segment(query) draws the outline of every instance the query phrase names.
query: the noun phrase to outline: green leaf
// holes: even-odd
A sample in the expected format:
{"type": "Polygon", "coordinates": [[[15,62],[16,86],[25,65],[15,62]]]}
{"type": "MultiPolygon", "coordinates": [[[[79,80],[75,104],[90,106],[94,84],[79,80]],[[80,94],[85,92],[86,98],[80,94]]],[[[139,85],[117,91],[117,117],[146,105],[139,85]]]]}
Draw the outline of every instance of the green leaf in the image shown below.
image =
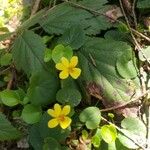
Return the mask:
{"type": "Polygon", "coordinates": [[[117,132],[116,128],[112,125],[105,125],[101,127],[101,134],[102,138],[105,142],[109,144],[115,141],[117,137],[117,132]]]}
{"type": "Polygon", "coordinates": [[[60,43],[64,43],[63,44],[71,46],[73,49],[79,49],[84,43],[85,39],[85,35],[83,30],[80,26],[76,25],[71,26],[69,29],[67,29],[59,40],[58,42],[60,43]]]}
{"type": "Polygon", "coordinates": [[[46,69],[43,58],[44,58],[44,54],[45,46],[42,41],[42,38],[33,32],[31,31],[24,31],[15,41],[14,43],[12,52],[15,63],[18,68],[18,69],[22,69],[24,70],[26,74],[30,74],[38,70],[45,69],[46,69]]]}
{"type": "MultiPolygon", "coordinates": [[[[89,38],[82,48],[77,54],[79,58],[79,64],[82,71],[80,79],[86,81],[85,85],[90,92],[91,95],[96,96],[98,95],[102,97],[102,101],[103,103],[106,107],[110,107],[115,105],[119,105],[131,100],[131,95],[132,97],[135,92],[135,90],[139,88],[138,85],[140,85],[139,81],[135,82],[134,80],[130,80],[132,84],[128,84],[128,80],[123,78],[118,74],[118,70],[116,70],[116,65],[117,59],[121,57],[124,53],[131,54],[132,50],[130,46],[125,43],[120,41],[108,40],[100,38],[89,38]],[[137,86],[130,86],[134,85],[137,84],[137,86]],[[95,94],[95,88],[97,92],[95,94]]],[[[127,62],[129,59],[129,57],[124,56],[124,60],[127,62]]],[[[122,69],[127,70],[129,69],[127,68],[123,64],[122,69]]],[[[136,70],[135,66],[134,68],[129,68],[132,70],[136,70]]],[[[130,72],[129,71],[128,77],[130,76],[130,72]]],[[[134,55],[130,58],[131,59],[135,56],[134,55]]],[[[126,75],[127,77],[127,73],[122,75],[126,75]]]]}
{"type": "Polygon", "coordinates": [[[144,49],[142,49],[142,53],[140,50],[139,53],[139,58],[141,61],[145,61],[146,60],[143,56],[144,53],[144,57],[145,55],[147,59],[150,60],[150,46],[149,46],[144,49]]]}
{"type": "Polygon", "coordinates": [[[36,106],[29,104],[27,105],[25,105],[24,110],[23,108],[22,115],[21,116],[26,123],[31,124],[37,123],[40,119],[42,115],[42,110],[40,106],[36,106]]]}
{"type": "Polygon", "coordinates": [[[108,146],[108,150],[117,150],[116,147],[114,140],[113,142],[109,143],[108,146]]]}
{"type": "Polygon", "coordinates": [[[82,138],[83,140],[87,140],[89,135],[87,131],[86,130],[82,130],[82,138]]]}
{"type": "Polygon", "coordinates": [[[137,3],[137,8],[142,9],[146,9],[150,8],[150,1],[148,0],[138,0],[137,3]]]}
{"type": "Polygon", "coordinates": [[[45,44],[51,41],[54,36],[53,35],[51,36],[43,36],[42,39],[44,44],[45,44]]]}
{"type": "Polygon", "coordinates": [[[6,105],[11,107],[17,105],[21,102],[21,97],[19,95],[17,89],[16,91],[10,90],[6,90],[8,89],[5,90],[1,92],[0,91],[0,95],[2,103],[6,105]]]}
{"type": "Polygon", "coordinates": [[[53,139],[55,138],[49,137],[45,139],[44,142],[45,142],[43,146],[43,150],[53,150],[51,149],[56,150],[61,150],[61,145],[56,141],[58,140],[53,139]]]}
{"type": "Polygon", "coordinates": [[[37,105],[43,105],[41,106],[49,104],[55,101],[56,93],[59,87],[59,82],[58,78],[57,78],[55,73],[51,72],[40,71],[42,72],[38,72],[32,75],[30,79],[30,83],[29,87],[27,91],[27,96],[29,100],[30,100],[32,104],[37,105]]]}
{"type": "Polygon", "coordinates": [[[1,66],[6,66],[10,64],[12,58],[12,54],[11,53],[7,53],[5,54],[0,58],[0,62],[1,66]]]}
{"type": "Polygon", "coordinates": [[[89,107],[85,109],[84,109],[81,113],[79,117],[80,121],[85,123],[86,127],[89,129],[96,129],[99,125],[101,119],[101,115],[100,110],[96,107],[89,107]]]}
{"type": "Polygon", "coordinates": [[[39,11],[34,15],[23,23],[18,29],[18,31],[22,32],[20,31],[27,29],[36,24],[40,21],[43,16],[44,18],[47,9],[43,9],[39,11]]]}
{"type": "Polygon", "coordinates": [[[137,76],[138,70],[138,69],[134,67],[136,67],[136,63],[135,62],[132,58],[132,55],[134,54],[130,53],[126,53],[122,54],[117,60],[117,63],[116,64],[118,73],[124,78],[128,79],[135,78],[137,76]]]}
{"type": "Polygon", "coordinates": [[[9,140],[18,139],[21,135],[20,131],[19,131],[11,125],[11,124],[5,117],[1,112],[0,115],[0,141],[9,140]]]}
{"type": "Polygon", "coordinates": [[[101,143],[102,137],[101,138],[101,133],[100,129],[97,129],[96,133],[95,134],[92,138],[92,143],[94,147],[99,148],[101,143]]]}
{"type": "Polygon", "coordinates": [[[39,124],[34,124],[34,126],[33,124],[29,130],[29,141],[32,146],[34,149],[35,150],[42,150],[42,147],[44,143],[44,139],[41,137],[39,129],[39,124]]]}
{"type": "Polygon", "coordinates": [[[111,39],[117,41],[131,42],[129,41],[131,40],[129,34],[127,33],[116,30],[110,30],[106,32],[104,36],[106,39],[111,39]]]}
{"type": "MultiPolygon", "coordinates": [[[[42,26],[44,30],[50,34],[54,34],[52,33],[58,34],[62,34],[71,26],[75,24],[82,27],[84,30],[85,28],[85,32],[90,35],[92,34],[96,34],[100,33],[101,30],[105,30],[108,28],[112,27],[114,24],[115,23],[112,24],[108,18],[102,15],[99,15],[95,16],[95,14],[80,8],[74,7],[67,3],[63,3],[58,5],[46,14],[48,15],[40,21],[39,22],[41,26],[42,26]]],[[[84,7],[85,6],[99,11],[99,13],[104,13],[104,15],[109,8],[109,6],[105,5],[107,2],[106,0],[101,2],[98,0],[94,1],[94,4],[92,0],[88,1],[86,0],[83,2],[76,3],[84,7]]]]}
{"type": "Polygon", "coordinates": [[[52,50],[47,48],[46,48],[44,56],[44,62],[49,62],[51,60],[52,56],[52,50]]]}
{"type": "Polygon", "coordinates": [[[146,134],[146,128],[144,124],[139,118],[128,117],[124,119],[123,119],[121,123],[122,128],[127,129],[125,130],[131,131],[131,132],[140,136],[143,136],[143,138],[146,134]]]}
{"type": "MultiPolygon", "coordinates": [[[[135,149],[139,148],[136,144],[127,137],[120,133],[119,132],[118,137],[119,141],[125,146],[130,149],[135,149]]],[[[123,130],[125,134],[129,136],[130,138],[134,140],[135,136],[132,135],[134,134],[130,134],[132,133],[125,130],[123,130]]]]}
{"type": "Polygon", "coordinates": [[[63,104],[67,104],[65,103],[72,105],[72,106],[76,106],[80,103],[81,99],[81,95],[79,91],[75,89],[67,88],[62,88],[64,89],[60,89],[57,93],[56,97],[57,101],[63,104]]]}
{"type": "Polygon", "coordinates": [[[116,144],[116,149],[119,150],[131,150],[127,148],[128,147],[123,146],[121,142],[120,142],[118,138],[117,138],[115,142],[116,144]]]}
{"type": "Polygon", "coordinates": [[[61,62],[60,61],[62,57],[64,57],[68,59],[72,59],[71,58],[73,54],[72,48],[69,46],[64,47],[62,44],[60,44],[56,46],[52,51],[52,58],[55,63],[61,62]]]}
{"type": "Polygon", "coordinates": [[[127,117],[129,118],[125,118],[121,123],[122,129],[123,127],[122,132],[125,134],[121,134],[121,132],[118,136],[118,138],[123,145],[129,148],[134,149],[138,148],[138,147],[132,140],[136,141],[137,142],[138,140],[138,144],[143,145],[146,141],[145,136],[146,138],[146,128],[142,121],[137,118],[127,117]],[[125,135],[127,136],[124,136],[125,135]],[[130,138],[127,138],[128,137],[130,138]]]}

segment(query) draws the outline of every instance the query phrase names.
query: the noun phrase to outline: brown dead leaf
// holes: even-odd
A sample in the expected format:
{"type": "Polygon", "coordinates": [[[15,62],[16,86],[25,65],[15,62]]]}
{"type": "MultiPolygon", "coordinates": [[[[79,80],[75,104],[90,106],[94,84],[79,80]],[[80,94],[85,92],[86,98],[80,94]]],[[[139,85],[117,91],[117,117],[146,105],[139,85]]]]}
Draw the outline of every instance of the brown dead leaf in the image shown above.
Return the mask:
{"type": "Polygon", "coordinates": [[[114,6],[111,10],[109,10],[104,14],[110,18],[112,18],[111,22],[115,22],[118,18],[123,16],[122,12],[121,11],[120,7],[118,7],[114,6]]]}

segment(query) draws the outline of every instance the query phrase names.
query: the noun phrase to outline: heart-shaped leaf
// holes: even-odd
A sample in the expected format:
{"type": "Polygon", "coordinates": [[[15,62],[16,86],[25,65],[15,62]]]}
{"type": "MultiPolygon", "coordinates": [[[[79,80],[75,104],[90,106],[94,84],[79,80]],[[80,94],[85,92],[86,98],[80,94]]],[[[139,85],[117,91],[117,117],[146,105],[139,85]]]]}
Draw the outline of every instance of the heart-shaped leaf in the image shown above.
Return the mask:
{"type": "Polygon", "coordinates": [[[102,138],[105,142],[109,144],[115,141],[117,137],[117,132],[116,128],[112,125],[105,125],[101,127],[101,134],[102,138]]]}
{"type": "Polygon", "coordinates": [[[22,112],[22,115],[21,115],[24,121],[29,124],[33,124],[39,121],[42,115],[42,110],[40,106],[36,106],[29,104],[25,106],[22,112]]]}
{"type": "Polygon", "coordinates": [[[86,127],[89,129],[94,129],[98,127],[101,119],[101,115],[100,110],[96,107],[89,107],[85,109],[84,109],[81,113],[79,117],[80,121],[85,123],[86,127]]]}
{"type": "Polygon", "coordinates": [[[67,88],[62,88],[64,89],[60,89],[57,93],[56,97],[57,101],[63,104],[67,103],[68,104],[73,105],[71,106],[76,106],[80,103],[81,99],[81,95],[79,91],[75,89],[67,88]]]}

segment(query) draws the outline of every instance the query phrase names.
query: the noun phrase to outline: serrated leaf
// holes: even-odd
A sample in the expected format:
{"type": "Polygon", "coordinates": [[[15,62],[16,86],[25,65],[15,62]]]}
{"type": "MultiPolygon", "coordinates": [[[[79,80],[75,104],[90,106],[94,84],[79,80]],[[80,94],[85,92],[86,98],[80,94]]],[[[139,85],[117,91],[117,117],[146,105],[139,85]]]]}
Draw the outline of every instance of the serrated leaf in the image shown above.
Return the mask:
{"type": "Polygon", "coordinates": [[[110,30],[106,32],[104,36],[106,39],[111,39],[116,41],[120,41],[129,42],[131,40],[129,34],[127,33],[116,30],[110,30]]]}
{"type": "Polygon", "coordinates": [[[21,135],[20,131],[19,131],[11,125],[11,124],[5,117],[1,112],[0,114],[0,141],[9,140],[11,140],[19,138],[21,135]]]}
{"type": "Polygon", "coordinates": [[[37,123],[40,119],[42,115],[42,110],[40,106],[35,106],[30,104],[26,104],[28,105],[25,105],[23,111],[22,110],[22,115],[21,116],[26,123],[31,124],[37,123]]]}
{"type": "MultiPolygon", "coordinates": [[[[46,17],[42,19],[43,20],[39,22],[45,31],[51,34],[55,33],[56,34],[61,34],[72,25],[76,24],[84,28],[86,33],[91,35],[92,34],[96,34],[100,33],[101,30],[104,30],[113,26],[113,25],[108,18],[102,15],[95,16],[95,14],[90,13],[90,12],[83,9],[78,8],[74,7],[69,4],[65,3],[63,3],[58,5],[50,11],[48,13],[46,17]]],[[[104,4],[108,1],[104,1],[100,2],[101,1],[97,0],[93,3],[91,0],[90,1],[86,1],[77,3],[84,7],[85,5],[86,7],[95,9],[99,11],[99,13],[105,13],[109,6],[105,5],[104,4]]]]}
{"type": "Polygon", "coordinates": [[[84,123],[85,123],[86,127],[89,129],[94,129],[98,127],[101,119],[101,115],[100,110],[96,107],[89,107],[85,109],[81,112],[81,113],[79,117],[80,121],[84,123]]]}
{"type": "Polygon", "coordinates": [[[27,91],[27,96],[29,100],[30,100],[32,104],[37,105],[46,105],[51,103],[55,101],[55,99],[56,93],[59,87],[59,81],[55,73],[51,72],[50,72],[40,71],[42,72],[38,72],[32,75],[30,79],[30,83],[29,87],[27,91]]]}
{"type": "Polygon", "coordinates": [[[39,11],[34,15],[23,23],[18,29],[20,31],[27,29],[34,25],[38,23],[41,19],[42,18],[44,17],[47,9],[43,9],[39,11]]]}
{"type": "Polygon", "coordinates": [[[109,144],[115,141],[117,137],[117,132],[116,128],[112,125],[105,125],[101,127],[101,134],[102,138],[105,142],[109,144]]]}
{"type": "Polygon", "coordinates": [[[0,96],[2,103],[6,105],[11,107],[19,104],[21,100],[19,94],[17,92],[19,91],[15,90],[17,91],[9,90],[5,89],[7,90],[5,90],[1,92],[0,91],[0,96]]]}
{"type": "Polygon", "coordinates": [[[83,30],[80,26],[74,25],[72,26],[68,29],[66,30],[62,36],[58,41],[59,43],[63,43],[63,44],[71,46],[73,49],[79,49],[84,43],[85,39],[85,35],[83,30]]]}
{"type": "Polygon", "coordinates": [[[79,91],[75,89],[67,88],[62,88],[64,89],[60,89],[57,93],[56,97],[57,101],[63,104],[67,104],[65,103],[72,105],[72,106],[76,106],[80,103],[81,99],[81,95],[79,91]]]}
{"type": "Polygon", "coordinates": [[[33,32],[31,31],[24,31],[15,41],[14,43],[12,52],[15,63],[18,68],[24,70],[27,75],[28,73],[28,75],[38,70],[44,69],[46,68],[44,62],[43,57],[44,59],[44,54],[45,46],[42,41],[42,38],[33,32]]]}
{"type": "MultiPolygon", "coordinates": [[[[87,41],[83,47],[78,53],[80,67],[82,71],[81,78],[81,79],[86,81],[86,84],[87,88],[91,95],[98,97],[96,96],[102,97],[102,101],[105,106],[108,107],[121,104],[127,101],[130,101],[131,97],[134,93],[137,87],[132,86],[128,84],[127,80],[122,78],[118,73],[116,69],[116,63],[117,59],[123,55],[125,53],[132,53],[132,50],[130,46],[123,42],[98,38],[92,38],[88,40],[87,41]],[[95,94],[95,90],[97,91],[95,94]]],[[[129,60],[128,56],[127,58],[123,58],[127,61],[129,60]]],[[[127,69],[124,65],[122,69],[127,69]]],[[[133,84],[135,83],[132,79],[131,82],[133,84]]],[[[131,56],[133,57],[129,59],[131,59],[135,56],[131,56]]]]}

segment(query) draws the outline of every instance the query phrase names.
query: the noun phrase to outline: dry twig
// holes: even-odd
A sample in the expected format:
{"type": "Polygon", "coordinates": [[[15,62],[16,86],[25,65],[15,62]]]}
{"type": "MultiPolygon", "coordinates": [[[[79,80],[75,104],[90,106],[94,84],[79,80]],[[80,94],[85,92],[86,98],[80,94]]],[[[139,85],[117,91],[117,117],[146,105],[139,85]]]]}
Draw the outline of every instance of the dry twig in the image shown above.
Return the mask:
{"type": "Polygon", "coordinates": [[[140,99],[146,95],[150,92],[150,89],[147,90],[147,91],[138,97],[130,100],[130,101],[127,102],[123,104],[116,106],[104,109],[101,109],[101,112],[104,112],[118,109],[126,106],[134,102],[136,102],[140,99]]]}
{"type": "Polygon", "coordinates": [[[31,17],[38,11],[40,2],[42,0],[35,0],[31,13],[31,16],[29,17],[31,17]]]}

